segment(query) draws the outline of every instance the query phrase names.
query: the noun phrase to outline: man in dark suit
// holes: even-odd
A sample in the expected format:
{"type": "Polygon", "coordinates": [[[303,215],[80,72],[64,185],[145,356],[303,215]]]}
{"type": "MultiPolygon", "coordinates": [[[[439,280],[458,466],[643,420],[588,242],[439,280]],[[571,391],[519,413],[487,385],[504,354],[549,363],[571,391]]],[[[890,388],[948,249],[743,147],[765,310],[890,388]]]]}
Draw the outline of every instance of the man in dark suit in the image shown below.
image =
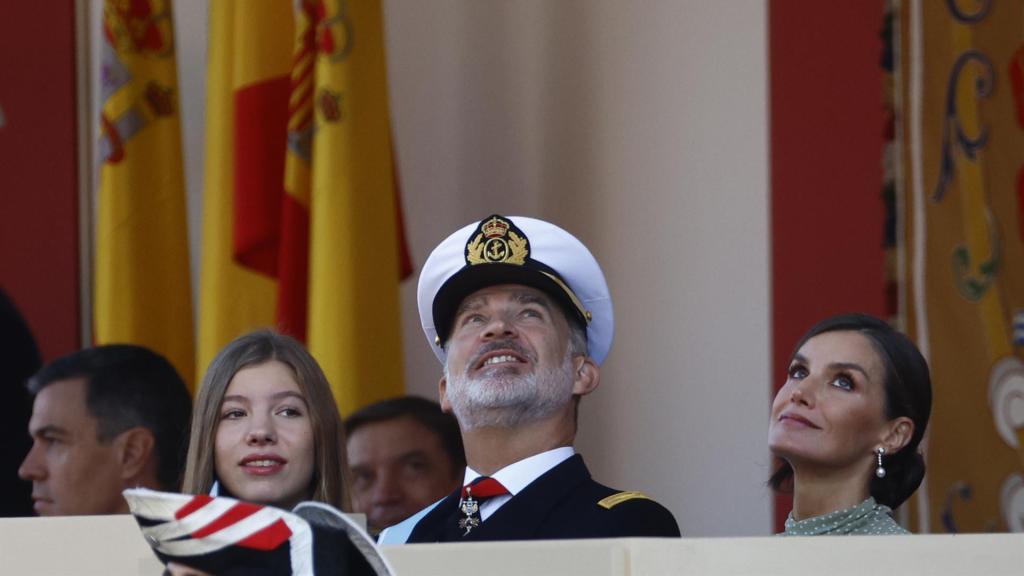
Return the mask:
{"type": "Polygon", "coordinates": [[[31,483],[35,511],[42,516],[94,515],[128,513],[128,504],[121,494],[125,488],[140,487],[178,491],[187,446],[191,409],[191,399],[184,381],[166,358],[142,346],[126,344],[113,344],[88,348],[57,359],[41,368],[28,382],[28,389],[34,398],[28,429],[33,444],[19,467],[19,477],[31,483]]]}
{"type": "Polygon", "coordinates": [[[437,402],[414,396],[404,396],[383,400],[361,408],[346,418],[344,424],[348,461],[352,479],[350,492],[353,512],[366,514],[368,531],[374,534],[407,518],[461,486],[466,462],[458,423],[452,414],[443,412],[437,402]]]}
{"type": "Polygon", "coordinates": [[[614,329],[613,311],[605,279],[595,259],[583,244],[559,227],[536,219],[493,215],[456,232],[437,247],[424,265],[418,288],[420,316],[427,337],[445,370],[438,386],[442,408],[453,412],[459,421],[468,461],[462,489],[381,535],[381,543],[624,537],[633,536],[680,536],[671,512],[641,493],[614,490],[594,481],[574,448],[579,399],[598,388],[601,364],[609,350],[614,329]]]}

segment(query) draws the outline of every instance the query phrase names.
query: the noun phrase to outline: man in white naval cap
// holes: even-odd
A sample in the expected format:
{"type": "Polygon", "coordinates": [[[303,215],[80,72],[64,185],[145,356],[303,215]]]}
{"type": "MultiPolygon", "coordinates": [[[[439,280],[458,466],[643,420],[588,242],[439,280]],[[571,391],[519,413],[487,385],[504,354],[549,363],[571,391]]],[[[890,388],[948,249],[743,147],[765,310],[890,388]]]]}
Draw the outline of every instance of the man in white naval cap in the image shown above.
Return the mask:
{"type": "Polygon", "coordinates": [[[468,460],[462,488],[382,535],[380,543],[627,537],[679,537],[678,525],[668,510],[639,492],[622,492],[595,482],[574,447],[579,399],[598,388],[600,367],[609,350],[614,330],[613,309],[604,276],[596,260],[582,243],[561,228],[537,219],[493,215],[453,233],[432,252],[421,272],[418,289],[419,312],[424,331],[445,371],[439,384],[440,404],[458,418],[468,460]]]}

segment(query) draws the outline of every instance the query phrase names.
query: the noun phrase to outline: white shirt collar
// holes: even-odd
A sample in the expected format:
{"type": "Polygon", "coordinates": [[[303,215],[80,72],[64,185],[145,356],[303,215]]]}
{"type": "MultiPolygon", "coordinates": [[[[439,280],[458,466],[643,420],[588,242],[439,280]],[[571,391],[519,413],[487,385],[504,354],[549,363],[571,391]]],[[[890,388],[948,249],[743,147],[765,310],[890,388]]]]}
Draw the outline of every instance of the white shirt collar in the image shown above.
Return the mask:
{"type": "MultiPolygon", "coordinates": [[[[552,449],[526,458],[506,466],[490,476],[498,481],[514,496],[539,477],[575,454],[574,448],[570,446],[552,449]]],[[[463,487],[482,475],[471,468],[467,466],[465,473],[463,487]]]]}

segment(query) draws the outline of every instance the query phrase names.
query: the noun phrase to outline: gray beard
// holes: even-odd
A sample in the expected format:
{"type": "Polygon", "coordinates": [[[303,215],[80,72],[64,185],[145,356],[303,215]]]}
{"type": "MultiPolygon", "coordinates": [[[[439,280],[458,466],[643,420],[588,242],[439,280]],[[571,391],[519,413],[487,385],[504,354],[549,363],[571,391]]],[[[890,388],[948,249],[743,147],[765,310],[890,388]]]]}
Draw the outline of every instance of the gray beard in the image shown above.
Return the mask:
{"type": "Polygon", "coordinates": [[[539,369],[525,375],[511,373],[488,375],[482,378],[470,378],[464,373],[453,376],[445,365],[445,375],[447,382],[446,397],[463,431],[467,431],[487,427],[497,427],[508,428],[544,419],[563,409],[572,398],[573,376],[572,354],[568,350],[561,365],[548,369],[539,369]]]}

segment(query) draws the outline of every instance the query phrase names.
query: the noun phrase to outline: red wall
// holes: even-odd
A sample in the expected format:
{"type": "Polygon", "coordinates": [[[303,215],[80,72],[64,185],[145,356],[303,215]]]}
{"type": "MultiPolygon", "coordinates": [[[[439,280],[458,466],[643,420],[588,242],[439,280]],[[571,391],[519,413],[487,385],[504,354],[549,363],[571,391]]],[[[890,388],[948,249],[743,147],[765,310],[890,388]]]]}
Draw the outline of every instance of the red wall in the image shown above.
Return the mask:
{"type": "Polygon", "coordinates": [[[6,2],[0,20],[0,103],[6,120],[0,128],[0,285],[10,296],[30,324],[45,361],[79,348],[78,210],[77,206],[74,32],[74,1],[58,2],[45,2],[45,8],[35,2],[6,2]]]}
{"type": "MultiPolygon", "coordinates": [[[[806,329],[822,318],[838,312],[860,311],[881,316],[885,314],[883,232],[884,207],[881,199],[883,128],[883,72],[880,66],[882,47],[883,0],[830,1],[812,0],[772,0],[769,17],[772,263],[773,386],[782,385],[793,346],[806,329]]],[[[791,506],[788,498],[775,501],[778,531],[791,506]]]]}

